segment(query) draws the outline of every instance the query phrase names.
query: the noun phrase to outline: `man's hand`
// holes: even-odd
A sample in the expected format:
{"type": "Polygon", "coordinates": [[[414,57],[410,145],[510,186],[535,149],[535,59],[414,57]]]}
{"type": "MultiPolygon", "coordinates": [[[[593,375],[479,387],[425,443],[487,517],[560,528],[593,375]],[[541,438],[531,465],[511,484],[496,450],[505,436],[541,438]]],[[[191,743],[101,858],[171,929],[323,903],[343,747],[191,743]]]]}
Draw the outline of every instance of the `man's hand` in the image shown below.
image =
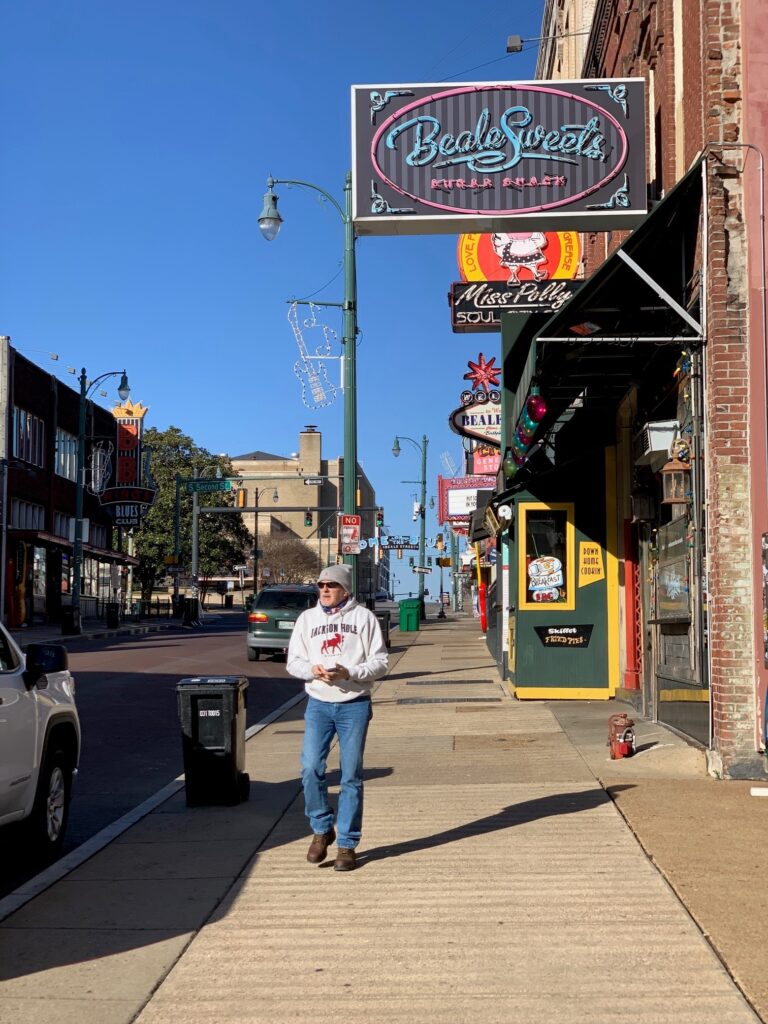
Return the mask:
{"type": "Polygon", "coordinates": [[[331,669],[327,669],[322,665],[314,665],[312,668],[313,676],[321,681],[331,684],[346,680],[349,680],[350,676],[348,670],[344,666],[338,665],[331,669]]]}

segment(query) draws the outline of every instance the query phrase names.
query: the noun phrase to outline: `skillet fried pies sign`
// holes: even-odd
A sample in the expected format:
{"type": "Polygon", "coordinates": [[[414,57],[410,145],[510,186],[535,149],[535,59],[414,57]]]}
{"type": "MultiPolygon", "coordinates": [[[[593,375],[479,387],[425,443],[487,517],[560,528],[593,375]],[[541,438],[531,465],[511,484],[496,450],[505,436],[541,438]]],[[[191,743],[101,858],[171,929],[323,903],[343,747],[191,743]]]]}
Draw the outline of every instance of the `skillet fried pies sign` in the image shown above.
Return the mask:
{"type": "Polygon", "coordinates": [[[645,170],[645,104],[643,79],[588,79],[574,81],[440,84],[354,86],[352,90],[353,152],[353,217],[358,235],[424,234],[523,229],[534,221],[539,230],[606,230],[635,227],[647,212],[645,170]]]}

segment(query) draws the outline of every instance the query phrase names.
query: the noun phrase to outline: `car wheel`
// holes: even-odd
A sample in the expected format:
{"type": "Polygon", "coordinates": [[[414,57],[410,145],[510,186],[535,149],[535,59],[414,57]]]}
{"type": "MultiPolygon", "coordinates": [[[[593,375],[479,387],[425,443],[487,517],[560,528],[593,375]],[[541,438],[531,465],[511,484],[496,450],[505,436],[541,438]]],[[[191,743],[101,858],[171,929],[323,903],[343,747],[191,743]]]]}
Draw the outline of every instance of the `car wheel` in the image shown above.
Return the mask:
{"type": "Polygon", "coordinates": [[[259,660],[259,649],[257,648],[247,647],[247,657],[250,662],[255,662],[259,660]]]}
{"type": "Polygon", "coordinates": [[[63,751],[57,748],[48,753],[41,769],[34,805],[28,824],[29,839],[35,851],[49,858],[57,856],[62,849],[69,814],[72,784],[72,768],[69,760],[63,751]]]}

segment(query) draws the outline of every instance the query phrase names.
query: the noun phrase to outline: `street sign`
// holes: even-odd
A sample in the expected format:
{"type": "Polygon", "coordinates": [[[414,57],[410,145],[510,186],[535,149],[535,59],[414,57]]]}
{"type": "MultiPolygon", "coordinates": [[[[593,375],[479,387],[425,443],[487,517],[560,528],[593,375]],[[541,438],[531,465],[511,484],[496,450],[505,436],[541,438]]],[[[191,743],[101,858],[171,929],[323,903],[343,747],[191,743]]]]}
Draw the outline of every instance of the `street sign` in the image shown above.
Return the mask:
{"type": "Polygon", "coordinates": [[[340,518],[339,541],[340,550],[342,554],[351,554],[356,555],[360,553],[361,548],[360,544],[361,536],[361,516],[357,514],[342,514],[340,518]]]}
{"type": "Polygon", "coordinates": [[[309,477],[304,479],[304,485],[311,486],[318,486],[322,485],[323,481],[323,477],[309,477]]]}
{"type": "Polygon", "coordinates": [[[200,493],[207,493],[231,491],[232,485],[231,480],[208,479],[186,480],[185,487],[187,494],[200,493]]]}
{"type": "Polygon", "coordinates": [[[406,543],[388,540],[381,545],[383,548],[393,550],[419,550],[419,544],[410,542],[406,543]]]}
{"type": "Polygon", "coordinates": [[[164,555],[164,564],[167,566],[174,566],[178,565],[179,561],[179,556],[174,554],[170,555],[164,555]]]}
{"type": "Polygon", "coordinates": [[[238,572],[244,572],[248,570],[248,566],[246,565],[236,565],[233,567],[233,571],[238,572]]]}
{"type": "Polygon", "coordinates": [[[429,574],[432,570],[430,567],[416,566],[411,567],[413,572],[424,574],[429,574]]]}

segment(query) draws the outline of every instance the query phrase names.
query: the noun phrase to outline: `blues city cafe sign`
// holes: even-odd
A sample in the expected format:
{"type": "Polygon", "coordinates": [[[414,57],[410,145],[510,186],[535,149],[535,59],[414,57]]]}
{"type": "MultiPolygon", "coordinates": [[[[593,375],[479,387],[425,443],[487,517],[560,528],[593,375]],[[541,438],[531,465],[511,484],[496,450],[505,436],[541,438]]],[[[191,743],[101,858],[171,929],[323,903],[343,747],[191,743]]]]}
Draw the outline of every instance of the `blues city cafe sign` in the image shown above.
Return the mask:
{"type": "Polygon", "coordinates": [[[157,490],[150,474],[150,451],[143,448],[143,423],[148,407],[129,401],[111,410],[116,422],[116,448],[111,447],[107,458],[103,463],[99,481],[94,477],[93,490],[98,496],[101,505],[112,517],[116,525],[129,529],[139,526],[155,501],[157,490]],[[112,466],[114,454],[114,473],[112,466]]]}
{"type": "Polygon", "coordinates": [[[353,86],[352,95],[353,151],[353,217],[357,234],[418,234],[525,229],[534,219],[539,230],[606,230],[635,227],[647,212],[645,172],[645,104],[643,79],[588,79],[574,81],[443,84],[353,86]]]}
{"type": "Polygon", "coordinates": [[[582,282],[559,280],[555,281],[529,281],[512,288],[503,282],[453,282],[449,296],[452,329],[455,333],[492,332],[500,330],[502,313],[519,314],[535,312],[554,313],[574,294],[582,282]]]}

